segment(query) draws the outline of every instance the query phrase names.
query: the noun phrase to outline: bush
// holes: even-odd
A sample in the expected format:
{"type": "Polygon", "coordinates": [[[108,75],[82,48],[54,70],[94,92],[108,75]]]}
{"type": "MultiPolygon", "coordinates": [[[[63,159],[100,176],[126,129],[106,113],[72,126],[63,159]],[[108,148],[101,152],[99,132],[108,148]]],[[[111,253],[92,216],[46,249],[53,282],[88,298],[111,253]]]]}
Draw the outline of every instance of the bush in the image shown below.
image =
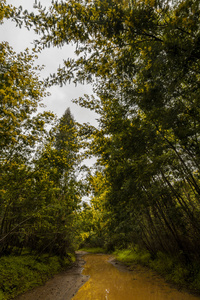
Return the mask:
{"type": "Polygon", "coordinates": [[[174,267],[175,261],[168,255],[164,253],[160,252],[158,252],[155,259],[150,262],[149,266],[160,274],[165,275],[170,274],[172,271],[174,267]]]}
{"type": "Polygon", "coordinates": [[[141,249],[137,246],[132,246],[127,249],[121,250],[116,250],[113,254],[115,255],[116,259],[127,264],[132,264],[134,263],[144,265],[149,267],[161,275],[167,280],[176,284],[180,287],[183,287],[191,290],[200,292],[200,265],[197,261],[196,264],[190,264],[188,265],[183,262],[181,254],[173,257],[167,254],[160,252],[159,251],[154,259],[152,259],[150,254],[148,251],[141,249]]]}
{"type": "Polygon", "coordinates": [[[114,253],[114,254],[119,261],[127,263],[139,263],[143,265],[148,265],[151,259],[151,256],[149,252],[145,250],[140,250],[138,246],[133,246],[135,247],[130,247],[129,249],[121,250],[116,250],[114,253]]]}
{"type": "Polygon", "coordinates": [[[95,254],[96,252],[96,254],[99,253],[105,253],[105,249],[104,249],[100,247],[92,248],[86,248],[88,247],[79,249],[79,251],[84,251],[95,254]]]}
{"type": "Polygon", "coordinates": [[[44,254],[39,257],[33,255],[29,255],[25,254],[27,255],[1,257],[0,260],[0,300],[4,300],[11,299],[24,292],[32,288],[43,284],[50,277],[58,272],[64,267],[70,264],[68,259],[61,260],[59,257],[55,256],[49,257],[48,254],[44,254]]]}

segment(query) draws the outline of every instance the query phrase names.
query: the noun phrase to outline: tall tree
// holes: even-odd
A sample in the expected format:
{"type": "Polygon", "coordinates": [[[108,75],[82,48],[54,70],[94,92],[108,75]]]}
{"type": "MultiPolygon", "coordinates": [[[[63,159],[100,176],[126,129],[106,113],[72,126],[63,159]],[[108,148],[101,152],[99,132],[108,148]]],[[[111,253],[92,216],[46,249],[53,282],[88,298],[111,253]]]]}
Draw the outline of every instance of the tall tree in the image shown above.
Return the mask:
{"type": "Polygon", "coordinates": [[[1,150],[0,169],[1,179],[0,183],[1,197],[1,215],[0,219],[1,245],[0,251],[6,251],[10,243],[13,244],[21,239],[18,234],[21,229],[21,224],[25,224],[31,217],[31,213],[29,209],[28,204],[32,188],[34,185],[34,173],[32,169],[35,153],[37,148],[41,147],[44,141],[48,139],[48,133],[46,130],[46,125],[51,124],[54,117],[52,113],[47,112],[41,113],[37,113],[37,109],[45,95],[45,88],[37,73],[38,68],[34,66],[34,56],[29,54],[28,50],[23,53],[16,54],[7,43],[0,43],[1,50],[0,59],[1,63],[0,72],[1,70],[0,97],[1,100],[0,107],[1,120],[0,125],[0,144],[1,150]]]}
{"type": "Polygon", "coordinates": [[[199,32],[199,1],[193,0],[172,2],[164,1],[116,1],[112,0],[80,1],[70,0],[66,2],[54,2],[49,12],[40,7],[37,16],[25,14],[25,21],[28,27],[31,21],[37,32],[43,34],[37,44],[44,47],[52,46],[62,46],[66,43],[75,42],[77,58],[65,60],[64,67],[59,69],[57,74],[47,79],[47,84],[62,84],[68,81],[92,83],[97,97],[84,97],[76,101],[82,105],[99,113],[99,128],[91,131],[91,148],[94,154],[98,156],[105,169],[106,178],[109,182],[109,192],[107,198],[107,206],[113,214],[112,231],[114,227],[120,241],[122,235],[126,244],[137,236],[153,253],[161,249],[172,253],[182,251],[192,259],[198,256],[197,250],[199,246],[198,239],[191,239],[194,233],[199,233],[199,197],[200,193],[199,176],[199,32]],[[174,242],[170,245],[166,242],[169,238],[174,242]],[[127,232],[131,233],[127,239],[127,232]]]}
{"type": "Polygon", "coordinates": [[[35,246],[37,250],[45,249],[47,251],[52,251],[62,256],[65,256],[67,252],[73,251],[76,244],[75,238],[77,234],[75,224],[76,214],[81,198],[80,184],[78,178],[78,172],[77,165],[80,161],[78,153],[80,147],[78,142],[76,124],[71,114],[70,109],[67,109],[63,116],[58,120],[58,124],[51,130],[51,139],[41,150],[38,154],[38,158],[35,162],[35,169],[42,172],[43,176],[38,176],[38,183],[36,186],[39,194],[43,193],[43,200],[42,209],[38,211],[38,215],[44,222],[37,222],[34,230],[34,234],[41,243],[35,242],[35,246]]]}

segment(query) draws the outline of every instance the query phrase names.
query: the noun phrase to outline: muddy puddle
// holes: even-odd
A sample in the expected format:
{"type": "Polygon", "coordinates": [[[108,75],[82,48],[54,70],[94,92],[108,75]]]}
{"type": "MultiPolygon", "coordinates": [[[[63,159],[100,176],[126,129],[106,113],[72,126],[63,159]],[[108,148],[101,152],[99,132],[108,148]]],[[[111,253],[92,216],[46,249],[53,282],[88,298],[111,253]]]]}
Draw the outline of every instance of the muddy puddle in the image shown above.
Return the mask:
{"type": "Polygon", "coordinates": [[[131,273],[119,268],[116,268],[113,264],[109,262],[111,256],[105,255],[86,255],[83,257],[86,262],[82,275],[90,275],[90,278],[79,290],[72,300],[199,300],[200,298],[186,293],[180,292],[166,284],[165,282],[151,271],[137,266],[131,273]]]}

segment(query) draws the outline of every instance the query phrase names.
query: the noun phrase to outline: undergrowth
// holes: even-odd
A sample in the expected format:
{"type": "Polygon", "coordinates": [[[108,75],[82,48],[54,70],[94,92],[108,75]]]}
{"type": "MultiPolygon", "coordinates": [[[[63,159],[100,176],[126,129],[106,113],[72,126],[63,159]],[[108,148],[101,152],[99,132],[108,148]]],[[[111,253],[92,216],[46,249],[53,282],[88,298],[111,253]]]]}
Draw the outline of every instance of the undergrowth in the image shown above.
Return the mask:
{"type": "Polygon", "coordinates": [[[105,253],[106,252],[105,249],[104,249],[100,247],[92,248],[88,248],[87,247],[79,249],[79,251],[86,251],[86,252],[95,254],[100,253],[105,253]]]}
{"type": "Polygon", "coordinates": [[[142,251],[137,248],[137,245],[136,247],[132,247],[128,249],[120,250],[116,250],[114,253],[114,254],[119,261],[130,264],[131,263],[139,263],[144,265],[148,265],[149,262],[151,257],[150,253],[146,251],[142,251]]]}
{"type": "Polygon", "coordinates": [[[74,259],[72,256],[70,260],[66,258],[61,260],[58,256],[50,256],[47,254],[40,255],[39,257],[35,256],[36,255],[24,254],[19,256],[5,256],[0,258],[0,300],[6,300],[15,298],[16,296],[37,286],[41,285],[48,279],[53,275],[59,272],[63,268],[70,264],[74,259]]]}
{"type": "Polygon", "coordinates": [[[200,263],[190,264],[187,265],[183,263],[181,255],[179,255],[172,257],[166,254],[159,252],[157,253],[156,257],[152,258],[150,253],[145,250],[141,250],[139,247],[135,246],[127,249],[121,250],[117,250],[113,253],[117,260],[129,265],[134,264],[138,264],[149,267],[156,272],[161,275],[168,281],[186,289],[194,291],[200,293],[200,263]]]}

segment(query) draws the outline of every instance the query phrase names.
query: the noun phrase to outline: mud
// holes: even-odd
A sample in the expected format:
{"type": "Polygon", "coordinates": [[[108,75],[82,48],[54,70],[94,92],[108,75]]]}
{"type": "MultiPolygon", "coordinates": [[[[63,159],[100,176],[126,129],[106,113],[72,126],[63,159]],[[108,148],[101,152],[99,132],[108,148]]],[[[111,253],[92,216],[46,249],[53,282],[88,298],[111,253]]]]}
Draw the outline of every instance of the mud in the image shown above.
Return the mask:
{"type": "Polygon", "coordinates": [[[90,279],[83,285],[72,299],[73,300],[92,300],[96,299],[100,300],[104,299],[115,300],[188,300],[199,300],[200,298],[178,290],[170,286],[160,276],[148,269],[137,265],[129,267],[127,267],[114,260],[110,256],[105,254],[93,255],[88,254],[83,257],[86,263],[84,267],[83,274],[90,275],[90,279]]]}
{"type": "Polygon", "coordinates": [[[77,261],[72,267],[50,279],[46,284],[22,295],[14,300],[88,300],[100,299],[121,300],[147,300],[195,300],[200,299],[199,296],[192,295],[183,291],[179,291],[165,282],[160,276],[148,269],[137,265],[127,266],[115,260],[112,256],[101,254],[91,255],[86,252],[79,252],[77,254],[77,261]]]}
{"type": "Polygon", "coordinates": [[[82,257],[86,252],[80,251],[76,254],[77,256],[77,260],[75,264],[70,268],[56,275],[42,286],[36,288],[19,296],[14,300],[70,300],[76,294],[79,289],[89,278],[89,276],[81,274],[84,266],[85,262],[82,257]]]}

